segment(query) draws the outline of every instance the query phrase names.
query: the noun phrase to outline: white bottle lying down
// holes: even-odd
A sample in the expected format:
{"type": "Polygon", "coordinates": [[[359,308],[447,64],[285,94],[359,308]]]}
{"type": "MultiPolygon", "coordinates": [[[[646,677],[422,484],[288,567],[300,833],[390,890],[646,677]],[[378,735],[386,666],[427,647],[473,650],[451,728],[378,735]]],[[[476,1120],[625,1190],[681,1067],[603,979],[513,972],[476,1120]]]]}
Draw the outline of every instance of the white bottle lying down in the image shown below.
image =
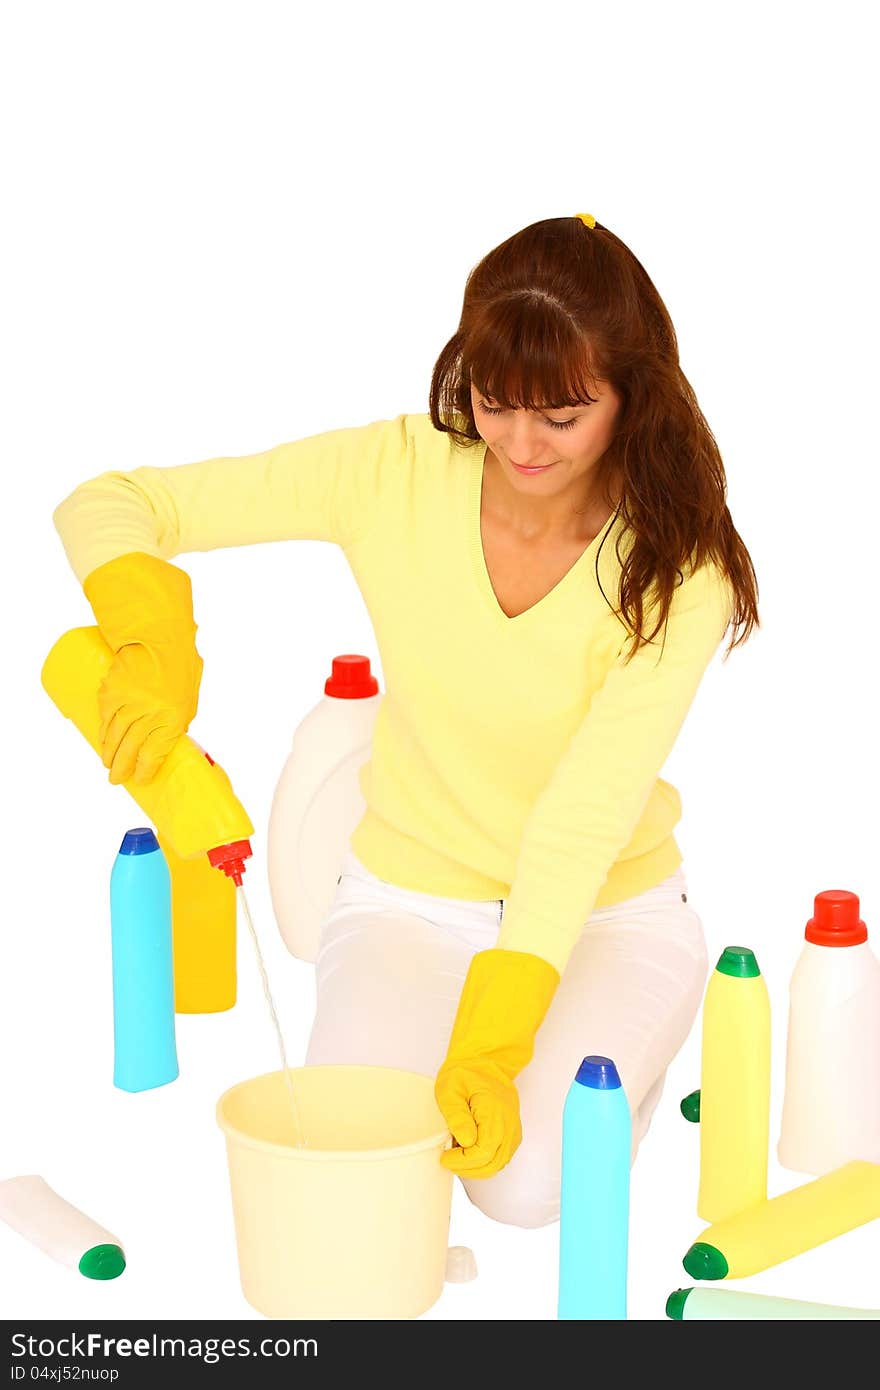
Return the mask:
{"type": "Polygon", "coordinates": [[[0,1219],[53,1259],[92,1279],[105,1280],[116,1278],[124,1271],[126,1262],[123,1249],[117,1238],[55,1192],[39,1175],[25,1175],[0,1181],[0,1219]]]}

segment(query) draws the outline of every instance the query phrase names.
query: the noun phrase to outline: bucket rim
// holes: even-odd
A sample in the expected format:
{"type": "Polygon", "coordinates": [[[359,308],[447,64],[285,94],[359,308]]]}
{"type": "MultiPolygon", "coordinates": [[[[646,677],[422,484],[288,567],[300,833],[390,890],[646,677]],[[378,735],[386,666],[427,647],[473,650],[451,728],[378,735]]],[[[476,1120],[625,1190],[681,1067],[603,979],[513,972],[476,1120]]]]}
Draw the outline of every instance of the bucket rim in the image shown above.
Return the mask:
{"type": "MultiPolygon", "coordinates": [[[[314,1149],[260,1139],[239,1128],[225,1116],[224,1110],[231,1097],[245,1086],[272,1076],[283,1077],[283,1069],[278,1068],[245,1079],[236,1083],[221,1094],[215,1106],[215,1120],[227,1139],[233,1139],[238,1145],[282,1156],[311,1161],[383,1161],[413,1155],[442,1145],[444,1149],[452,1145],[452,1136],[447,1127],[421,1139],[387,1148],[355,1149],[314,1149]]],[[[291,1074],[324,1068],[347,1072],[366,1071],[373,1073],[381,1071],[414,1077],[430,1082],[430,1077],[406,1069],[358,1064],[319,1063],[303,1067],[290,1067],[286,1070],[291,1074]]]]}

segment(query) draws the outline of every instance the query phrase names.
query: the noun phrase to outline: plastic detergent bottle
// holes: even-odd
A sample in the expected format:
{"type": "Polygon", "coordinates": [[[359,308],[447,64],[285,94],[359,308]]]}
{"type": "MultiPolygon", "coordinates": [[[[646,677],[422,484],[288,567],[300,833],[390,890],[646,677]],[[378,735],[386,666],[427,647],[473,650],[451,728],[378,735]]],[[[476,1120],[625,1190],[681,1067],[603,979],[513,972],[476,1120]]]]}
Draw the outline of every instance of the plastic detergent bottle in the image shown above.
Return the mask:
{"type": "Polygon", "coordinates": [[[799,1187],[707,1227],[682,1260],[686,1271],[694,1278],[710,1280],[748,1277],[880,1217],[880,1165],[856,1160],[799,1187]]]}
{"type": "Polygon", "coordinates": [[[208,1013],[228,1010],[235,1005],[237,993],[237,919],[235,882],[225,874],[217,872],[205,854],[186,860],[177,855],[161,833],[158,838],[171,875],[175,1008],[177,1013],[208,1013]]]}
{"type": "Polygon", "coordinates": [[[679,1320],[880,1320],[880,1310],[829,1305],[713,1287],[695,1287],[688,1289],[679,1289],[670,1294],[666,1304],[667,1317],[679,1320]]]}
{"type": "Polygon", "coordinates": [[[719,1221],[766,1199],[769,1139],[770,1076],[770,1004],[767,988],[753,951],[743,946],[725,947],[707,985],[703,1008],[702,1051],[699,1122],[700,1126],[700,1176],[697,1211],[705,1221],[719,1221]]]}
{"type": "MultiPolygon", "coordinates": [[[[240,885],[246,859],[252,853],[248,838],[254,829],[225,772],[189,735],[182,735],[152,780],[142,785],[129,778],[125,788],[181,858],[188,859],[207,854],[208,860],[240,885]]],[[[47,657],[41,673],[42,685],[62,713],[71,720],[96,752],[100,753],[98,690],[111,665],[114,655],[96,627],[70,630],[57,641],[47,657]]]]}
{"type": "MultiPolygon", "coordinates": [[[[251,932],[268,1006],[276,1032],[297,1136],[302,1135],[282,1037],[256,935],[247,906],[242,883],[253,827],[224,770],[188,735],[180,737],[156,775],[146,785],[129,778],[124,787],[155,824],[164,841],[173,851],[172,863],[195,860],[231,880],[238,891],[251,932]]],[[[179,942],[174,951],[175,987],[193,1011],[206,1011],[209,992],[212,1008],[227,1007],[234,999],[233,923],[224,914],[218,943],[212,935],[212,905],[228,909],[212,887],[209,896],[201,897],[205,876],[188,872],[173,900],[186,906],[176,925],[179,942]]],[[[44,688],[62,713],[72,721],[96,753],[101,751],[98,691],[114,657],[97,627],[70,630],[57,641],[44,662],[41,677],[44,688]]],[[[118,1084],[128,1089],[144,1089],[139,1080],[133,1085],[127,1065],[118,1084]]],[[[127,943],[133,934],[126,927],[123,937],[127,943]]],[[[156,855],[162,856],[157,840],[156,855]]]]}
{"type": "Polygon", "coordinates": [[[171,1082],[179,1075],[175,1041],[170,872],[153,830],[149,828],[138,828],[126,832],[114,864],[110,881],[114,1023],[114,1083],[118,1088],[135,1093],[171,1082]]]}
{"type": "Polygon", "coordinates": [[[558,1318],[562,1320],[618,1320],[626,1318],[630,1168],[631,1164],[631,1118],[628,1104],[615,1063],[605,1056],[585,1056],[569,1089],[563,1111],[558,1318]]]}
{"type": "MultiPolygon", "coordinates": [[[[208,1012],[228,1008],[235,1002],[235,886],[241,885],[254,828],[223,769],[188,734],[181,737],[155,777],[147,784],[137,784],[133,778],[124,784],[127,791],[156,827],[172,878],[175,987],[180,1012],[208,1012]]],[[[41,675],[43,686],[62,714],[71,720],[96,753],[100,753],[98,690],[114,659],[97,626],[70,630],[57,641],[47,657],[41,675]]]]}
{"type": "Polygon", "coordinates": [[[268,828],[268,866],[271,897],[278,927],[290,953],[305,961],[315,961],[321,924],[330,907],[349,838],[366,807],[360,784],[361,767],[369,757],[375,721],[382,696],[366,655],[344,654],[332,658],[332,672],[325,682],[323,698],[309,711],[295,730],[292,746],[276,786],[268,828]]]}
{"type": "Polygon", "coordinates": [[[871,950],[857,895],[840,889],[818,893],[814,900],[814,915],[805,926],[805,942],[790,981],[785,1087],[778,1157],[784,1168],[820,1176],[856,1158],[880,1163],[880,962],[871,950]]]}
{"type": "Polygon", "coordinates": [[[61,1197],[39,1175],[23,1175],[0,1181],[0,1219],[51,1258],[91,1279],[106,1280],[118,1277],[125,1268],[126,1262],[123,1248],[116,1237],[61,1197]]]}

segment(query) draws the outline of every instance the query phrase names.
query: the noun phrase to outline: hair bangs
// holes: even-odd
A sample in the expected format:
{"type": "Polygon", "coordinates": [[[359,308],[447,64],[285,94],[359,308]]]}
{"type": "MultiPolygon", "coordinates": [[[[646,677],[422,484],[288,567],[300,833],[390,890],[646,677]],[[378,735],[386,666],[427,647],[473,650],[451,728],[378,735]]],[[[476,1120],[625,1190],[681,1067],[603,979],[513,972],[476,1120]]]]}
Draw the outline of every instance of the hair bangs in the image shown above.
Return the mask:
{"type": "Polygon", "coordinates": [[[587,345],[571,326],[560,322],[558,316],[548,313],[546,302],[540,302],[529,311],[518,311],[512,305],[463,346],[463,358],[472,383],[484,396],[506,408],[521,408],[537,411],[566,408],[592,403],[598,398],[589,392],[596,379],[587,345]]]}

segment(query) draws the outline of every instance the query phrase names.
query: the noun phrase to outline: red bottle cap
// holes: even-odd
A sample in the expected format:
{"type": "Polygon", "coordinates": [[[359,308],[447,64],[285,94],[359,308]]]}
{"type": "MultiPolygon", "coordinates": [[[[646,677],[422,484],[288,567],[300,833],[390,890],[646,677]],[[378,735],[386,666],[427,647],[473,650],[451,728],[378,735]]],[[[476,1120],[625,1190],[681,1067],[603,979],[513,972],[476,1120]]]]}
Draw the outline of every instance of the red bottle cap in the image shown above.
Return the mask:
{"type": "Polygon", "coordinates": [[[249,841],[245,839],[216,847],[208,851],[207,856],[212,867],[221,869],[238,887],[242,887],[242,879],[245,872],[244,860],[252,855],[252,851],[249,841]]]}
{"type": "Polygon", "coordinates": [[[843,890],[827,890],[816,895],[814,902],[814,915],[806,925],[805,938],[812,943],[831,947],[849,946],[866,942],[868,935],[866,925],[860,918],[860,902],[856,894],[843,890]]]}
{"type": "Polygon", "coordinates": [[[370,659],[366,656],[354,654],[343,654],[332,659],[332,675],[326,680],[324,690],[327,695],[345,699],[367,698],[378,693],[379,689],[377,680],[370,672],[370,659]]]}

